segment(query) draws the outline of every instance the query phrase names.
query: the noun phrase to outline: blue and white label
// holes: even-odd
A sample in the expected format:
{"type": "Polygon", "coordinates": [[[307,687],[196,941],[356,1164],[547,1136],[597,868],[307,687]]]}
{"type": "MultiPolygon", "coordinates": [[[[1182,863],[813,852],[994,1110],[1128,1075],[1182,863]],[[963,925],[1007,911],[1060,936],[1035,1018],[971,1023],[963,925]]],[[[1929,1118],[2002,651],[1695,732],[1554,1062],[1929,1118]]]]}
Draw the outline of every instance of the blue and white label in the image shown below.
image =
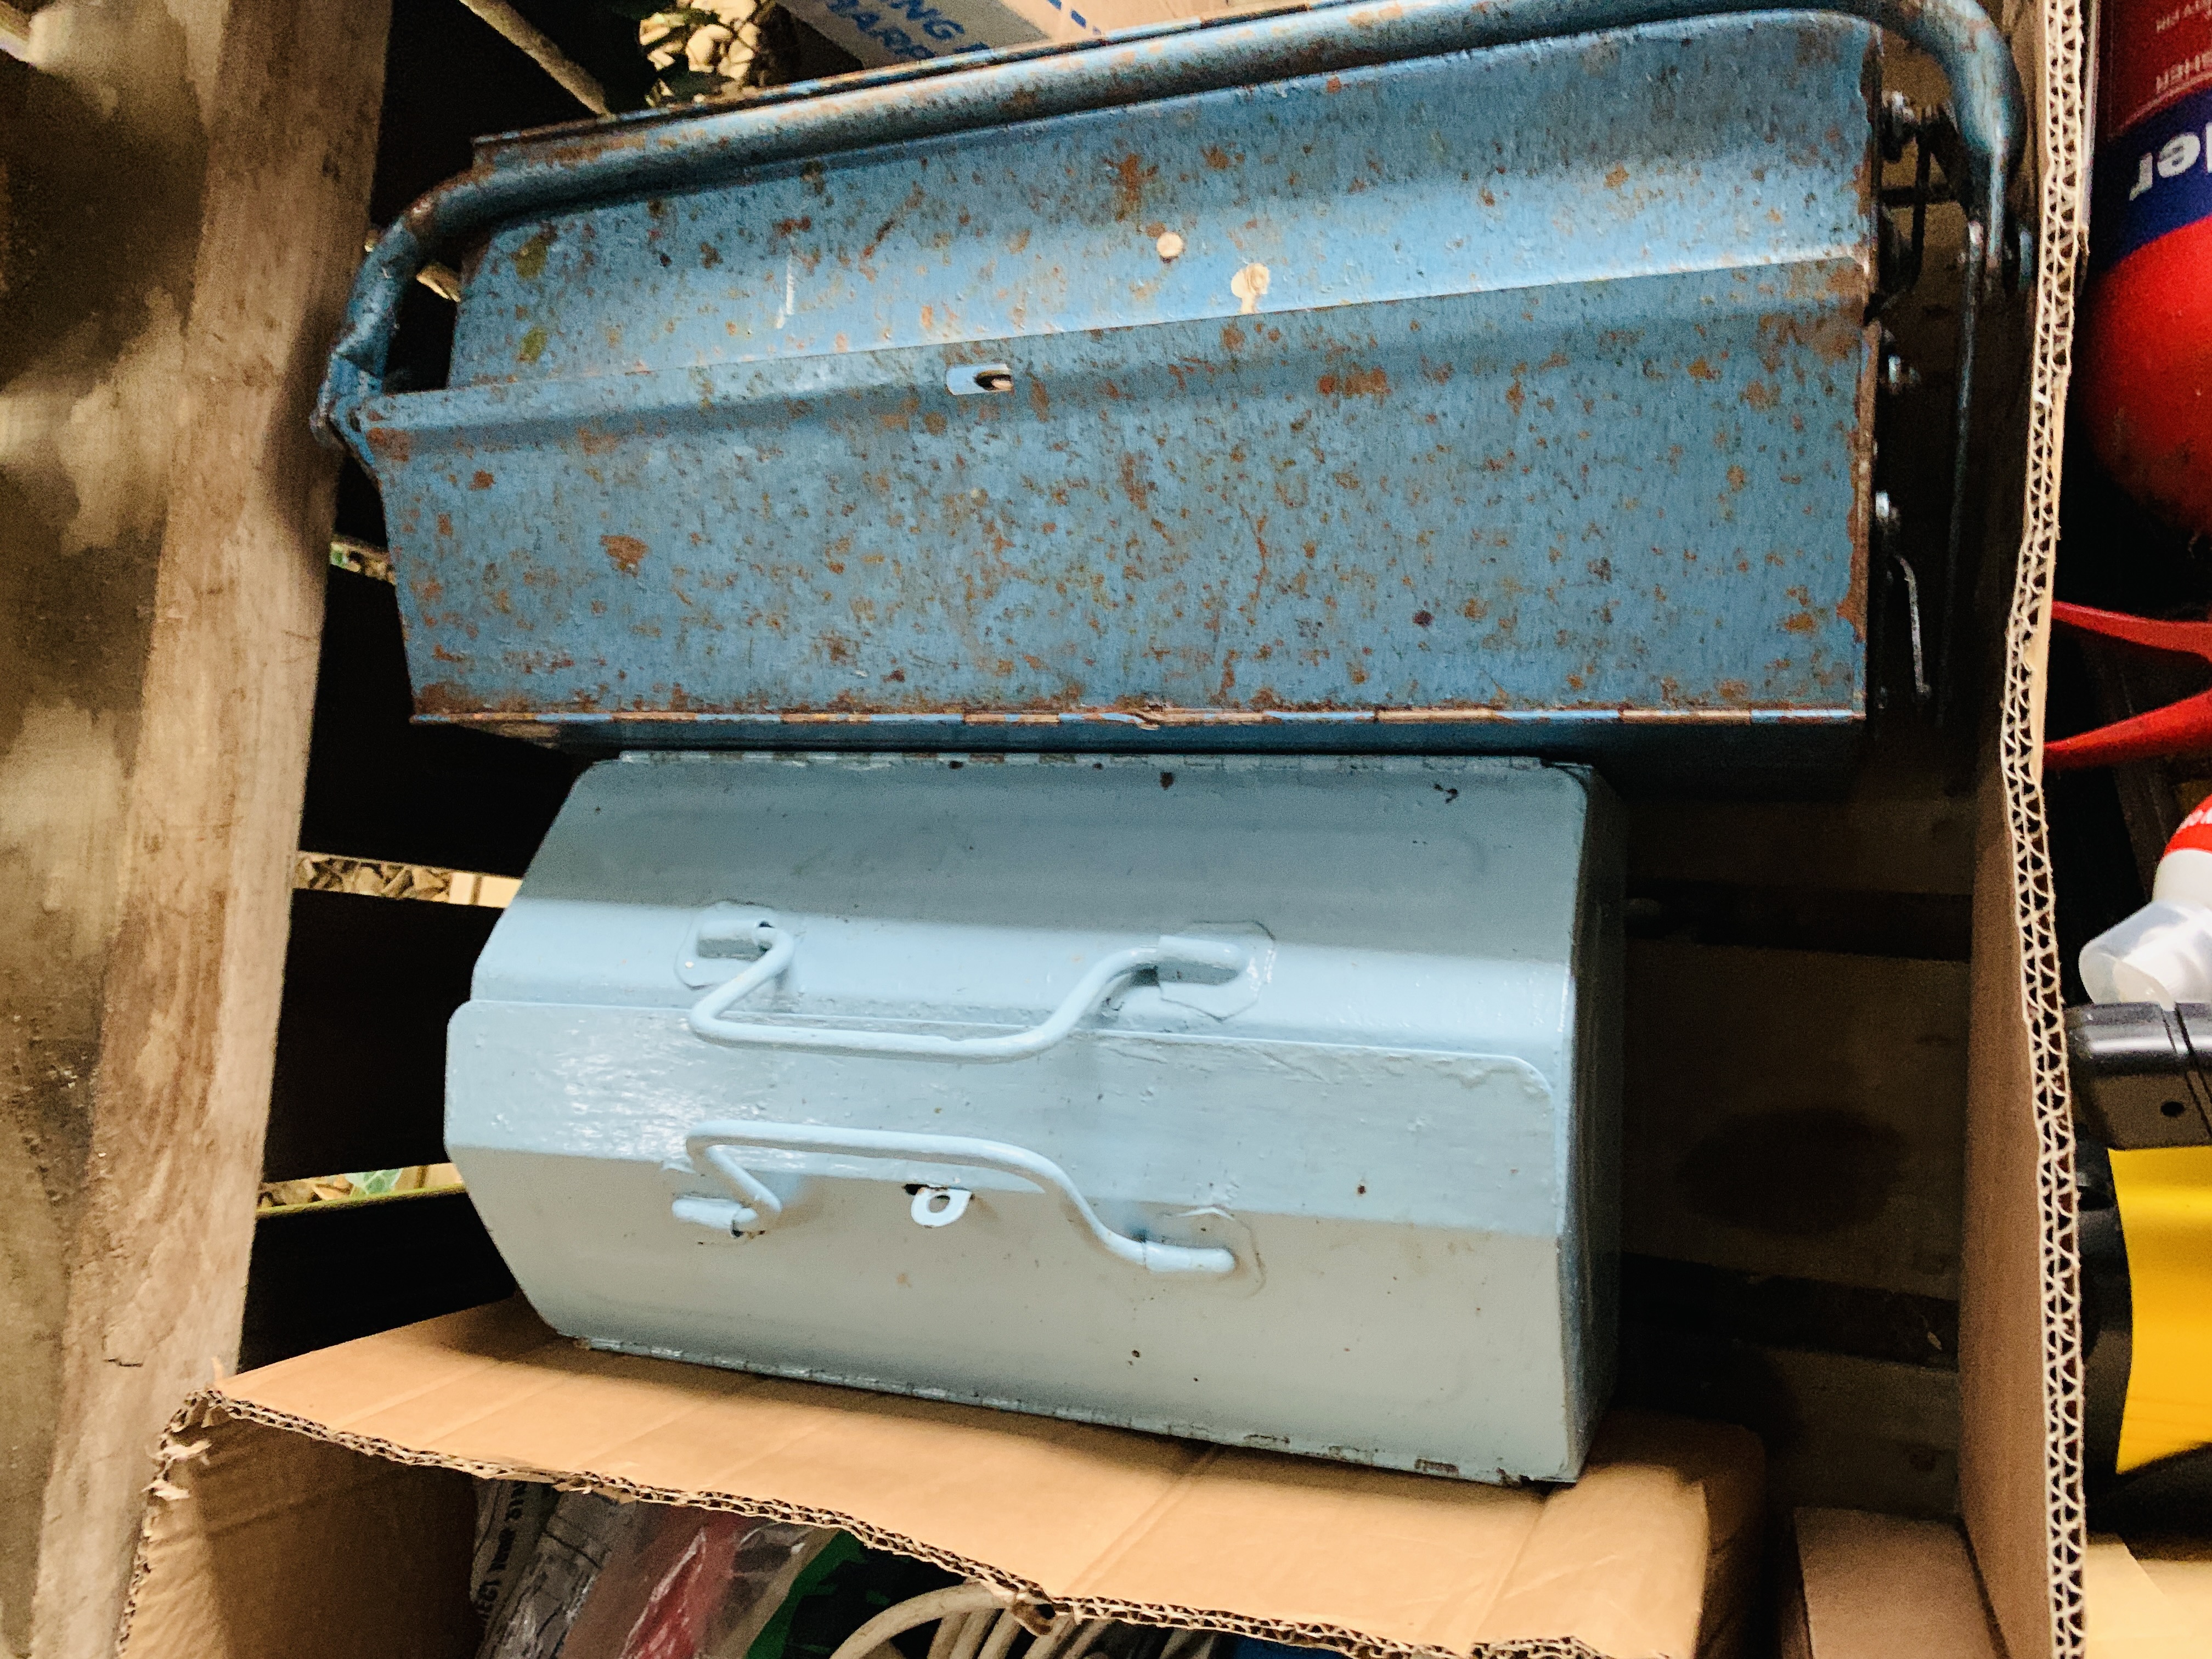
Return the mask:
{"type": "Polygon", "coordinates": [[[1018,46],[1051,40],[1078,39],[1100,32],[1068,7],[1067,0],[786,0],[793,13],[872,67],[906,61],[924,61],[962,53],[1018,46]]]}
{"type": "Polygon", "coordinates": [[[2149,117],[2107,143],[2097,161],[2094,185],[2091,248],[2093,266],[2105,269],[2163,235],[2212,216],[2212,88],[2208,88],[2149,117]]]}

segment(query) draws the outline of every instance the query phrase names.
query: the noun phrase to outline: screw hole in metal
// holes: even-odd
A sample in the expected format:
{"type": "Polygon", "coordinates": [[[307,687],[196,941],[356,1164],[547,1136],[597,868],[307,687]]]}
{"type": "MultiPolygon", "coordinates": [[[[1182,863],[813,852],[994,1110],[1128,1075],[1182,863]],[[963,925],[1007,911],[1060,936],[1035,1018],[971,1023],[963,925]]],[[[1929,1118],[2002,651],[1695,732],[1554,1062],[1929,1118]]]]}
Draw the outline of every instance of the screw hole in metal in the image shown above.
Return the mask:
{"type": "Polygon", "coordinates": [[[946,371],[945,388],[956,397],[1010,392],[1015,386],[1015,377],[1010,366],[1002,363],[959,365],[946,371]]]}

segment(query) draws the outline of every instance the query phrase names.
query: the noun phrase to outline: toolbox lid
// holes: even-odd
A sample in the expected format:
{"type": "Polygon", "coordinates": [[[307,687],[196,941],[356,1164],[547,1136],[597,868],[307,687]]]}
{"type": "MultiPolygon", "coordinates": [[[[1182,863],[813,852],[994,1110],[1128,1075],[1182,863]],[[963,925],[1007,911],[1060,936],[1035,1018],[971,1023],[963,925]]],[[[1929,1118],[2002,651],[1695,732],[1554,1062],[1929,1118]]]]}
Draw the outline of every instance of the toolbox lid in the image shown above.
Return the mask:
{"type": "Polygon", "coordinates": [[[1241,941],[1254,958],[1249,1006],[1211,1006],[1199,986],[1133,986],[1085,1024],[1113,1031],[1510,1055],[1559,1085],[1568,1072],[1586,906],[1618,901],[1617,840],[1605,787],[1582,771],[1513,759],[1231,756],[707,755],[635,753],[585,775],[478,961],[472,994],[481,1001],[686,1008],[745,966],[744,951],[702,952],[702,935],[757,913],[797,939],[793,963],[738,1010],[738,1017],[1024,1026],[1061,1002],[1094,964],[1119,949],[1194,933],[1241,941]]]}

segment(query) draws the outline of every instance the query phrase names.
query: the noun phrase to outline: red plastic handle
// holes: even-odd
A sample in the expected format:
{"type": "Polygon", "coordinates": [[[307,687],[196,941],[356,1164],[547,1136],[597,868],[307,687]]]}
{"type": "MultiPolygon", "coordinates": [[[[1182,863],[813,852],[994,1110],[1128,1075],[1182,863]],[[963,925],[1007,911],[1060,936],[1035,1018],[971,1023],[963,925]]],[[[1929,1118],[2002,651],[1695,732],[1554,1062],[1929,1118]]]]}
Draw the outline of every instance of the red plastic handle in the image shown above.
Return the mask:
{"type": "MultiPolygon", "coordinates": [[[[2207,691],[2129,719],[2046,744],[2044,752],[2046,770],[2059,771],[2212,750],[2212,691],[2207,691]]],[[[2057,601],[2052,607],[2054,620],[2092,633],[2150,648],[2193,656],[2212,664],[2212,623],[2157,621],[2057,601]]]]}

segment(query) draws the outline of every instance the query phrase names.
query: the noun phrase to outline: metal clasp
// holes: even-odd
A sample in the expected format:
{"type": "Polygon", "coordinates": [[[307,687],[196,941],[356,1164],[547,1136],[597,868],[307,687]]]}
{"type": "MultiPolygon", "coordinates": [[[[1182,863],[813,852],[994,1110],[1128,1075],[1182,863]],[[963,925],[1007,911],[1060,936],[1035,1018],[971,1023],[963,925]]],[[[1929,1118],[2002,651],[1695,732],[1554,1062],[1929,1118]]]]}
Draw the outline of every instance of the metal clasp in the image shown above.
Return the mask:
{"type": "Polygon", "coordinates": [[[964,1214],[973,1194],[969,1190],[959,1188],[923,1186],[915,1190],[910,1207],[910,1217],[917,1224],[929,1228],[939,1228],[953,1224],[964,1214]]]}

